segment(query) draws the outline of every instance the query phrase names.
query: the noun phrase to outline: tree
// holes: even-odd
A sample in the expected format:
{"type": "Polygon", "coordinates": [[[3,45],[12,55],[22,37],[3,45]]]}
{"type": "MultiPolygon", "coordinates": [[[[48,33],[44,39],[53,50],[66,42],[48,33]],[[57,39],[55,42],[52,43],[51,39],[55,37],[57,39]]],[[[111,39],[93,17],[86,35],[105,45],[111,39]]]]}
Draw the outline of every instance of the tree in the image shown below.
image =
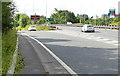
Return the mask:
{"type": "Polygon", "coordinates": [[[36,24],[44,24],[46,21],[46,17],[42,15],[41,17],[40,15],[40,20],[37,21],[36,24]]]}
{"type": "Polygon", "coordinates": [[[113,21],[115,22],[119,22],[120,20],[120,13],[116,18],[115,17],[113,21]]]}
{"type": "Polygon", "coordinates": [[[8,31],[13,28],[14,24],[13,25],[14,22],[13,15],[14,17],[15,7],[16,9],[15,5],[11,2],[2,2],[2,31],[3,33],[8,31]]]}
{"type": "Polygon", "coordinates": [[[20,14],[16,14],[16,16],[14,16],[14,23],[16,27],[19,26],[20,14]]]}
{"type": "Polygon", "coordinates": [[[29,24],[31,24],[31,20],[30,20],[29,16],[28,16],[25,14],[21,14],[23,13],[19,14],[16,14],[14,18],[14,22],[16,26],[19,26],[24,27],[29,24]]]}
{"type": "Polygon", "coordinates": [[[54,24],[55,23],[61,24],[69,22],[75,23],[77,20],[73,12],[71,12],[67,10],[59,10],[55,8],[55,11],[56,13],[51,14],[51,18],[54,18],[55,20],[54,24]]]}
{"type": "Polygon", "coordinates": [[[80,16],[78,13],[77,15],[80,18],[80,21],[81,23],[89,23],[89,21],[87,21],[89,18],[87,14],[81,14],[80,16]],[[87,22],[86,22],[87,21],[87,22]]]}

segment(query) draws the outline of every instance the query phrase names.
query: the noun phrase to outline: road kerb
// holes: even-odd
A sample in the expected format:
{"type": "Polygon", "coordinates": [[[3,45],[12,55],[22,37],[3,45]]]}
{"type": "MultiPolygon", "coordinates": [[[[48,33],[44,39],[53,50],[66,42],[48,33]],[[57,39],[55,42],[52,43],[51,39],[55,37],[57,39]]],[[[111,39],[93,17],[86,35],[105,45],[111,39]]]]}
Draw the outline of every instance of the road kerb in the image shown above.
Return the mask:
{"type": "Polygon", "coordinates": [[[8,71],[6,76],[13,75],[14,73],[16,63],[17,59],[18,49],[18,38],[17,36],[16,48],[13,55],[13,60],[11,65],[8,71]]]}
{"type": "Polygon", "coordinates": [[[66,64],[58,57],[49,49],[41,42],[34,38],[26,34],[23,34],[29,37],[37,42],[43,47],[47,50],[46,51],[50,53],[62,66],[71,74],[75,76],[78,76],[77,73],[76,73],[66,64]]]}

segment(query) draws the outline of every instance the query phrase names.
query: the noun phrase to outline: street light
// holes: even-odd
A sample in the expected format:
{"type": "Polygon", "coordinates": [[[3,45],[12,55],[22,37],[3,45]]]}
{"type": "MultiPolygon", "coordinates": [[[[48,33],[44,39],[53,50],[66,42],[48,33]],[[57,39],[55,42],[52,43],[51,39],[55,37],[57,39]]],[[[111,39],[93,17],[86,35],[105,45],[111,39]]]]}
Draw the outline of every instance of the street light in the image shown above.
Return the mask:
{"type": "Polygon", "coordinates": [[[47,0],[46,1],[46,19],[47,17],[47,0]]]}
{"type": "Polygon", "coordinates": [[[34,0],[33,1],[33,16],[34,14],[34,0]]]}
{"type": "MultiPolygon", "coordinates": [[[[47,19],[47,0],[46,1],[46,21],[47,19]]],[[[47,25],[47,20],[46,22],[46,27],[47,25]]]]}

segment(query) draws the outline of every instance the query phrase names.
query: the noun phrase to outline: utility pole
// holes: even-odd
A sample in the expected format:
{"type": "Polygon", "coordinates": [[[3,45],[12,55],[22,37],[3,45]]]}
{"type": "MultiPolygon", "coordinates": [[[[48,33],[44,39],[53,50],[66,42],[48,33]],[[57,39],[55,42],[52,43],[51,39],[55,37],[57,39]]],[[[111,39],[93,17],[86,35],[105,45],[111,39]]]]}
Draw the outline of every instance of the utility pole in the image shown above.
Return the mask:
{"type": "Polygon", "coordinates": [[[80,24],[81,22],[81,16],[80,18],[80,24]]]}
{"type": "Polygon", "coordinates": [[[66,11],[65,14],[65,24],[67,24],[66,17],[66,11]]]}
{"type": "Polygon", "coordinates": [[[84,25],[85,23],[85,14],[83,15],[84,19],[84,25]]]}
{"type": "Polygon", "coordinates": [[[106,15],[105,17],[105,26],[106,24],[106,15]]]}
{"type": "MultiPolygon", "coordinates": [[[[33,1],[33,16],[34,14],[34,0],[33,1]]],[[[34,20],[32,20],[32,25],[34,25],[34,20]]]]}
{"type": "Polygon", "coordinates": [[[47,17],[47,0],[46,1],[46,19],[47,17]]]}
{"type": "Polygon", "coordinates": [[[34,14],[34,0],[33,1],[33,16],[34,14]]]}
{"type": "MultiPolygon", "coordinates": [[[[46,21],[47,19],[47,0],[46,1],[46,21]]],[[[46,27],[47,25],[47,20],[46,22],[46,27]]]]}
{"type": "Polygon", "coordinates": [[[97,14],[95,20],[95,25],[97,25],[96,21],[97,19],[97,14]]]}

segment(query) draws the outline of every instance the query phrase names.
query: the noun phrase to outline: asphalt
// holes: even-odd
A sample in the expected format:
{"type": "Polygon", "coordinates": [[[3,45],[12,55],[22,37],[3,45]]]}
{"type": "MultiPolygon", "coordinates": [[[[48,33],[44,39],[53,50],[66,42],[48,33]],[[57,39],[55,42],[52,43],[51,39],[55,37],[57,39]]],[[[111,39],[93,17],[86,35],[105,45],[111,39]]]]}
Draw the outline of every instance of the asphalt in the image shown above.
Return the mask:
{"type": "Polygon", "coordinates": [[[22,70],[21,74],[40,74],[45,73],[45,70],[41,63],[41,62],[38,57],[37,57],[35,52],[33,51],[35,50],[33,46],[32,46],[30,42],[27,41],[29,40],[25,39],[27,38],[23,36],[19,36],[19,50],[21,53],[24,59],[25,65],[25,66],[22,70]]]}
{"type": "Polygon", "coordinates": [[[35,38],[40,41],[48,47],[54,53],[61,59],[73,70],[78,74],[117,74],[118,72],[118,46],[113,45],[98,41],[86,39],[87,38],[76,37],[68,35],[58,33],[55,31],[44,31],[28,32],[26,31],[25,33],[35,38]]]}
{"type": "MultiPolygon", "coordinates": [[[[93,33],[89,33],[89,32],[85,34],[90,35],[97,37],[101,37],[113,40],[118,40],[120,37],[120,35],[118,35],[118,30],[102,29],[95,28],[95,32],[93,33]]],[[[76,27],[62,26],[58,26],[60,29],[65,30],[78,32],[79,34],[83,34],[83,32],[81,32],[81,27],[76,27]]]]}
{"type": "Polygon", "coordinates": [[[47,51],[39,44],[35,41],[28,37],[29,36],[18,34],[20,35],[19,38],[19,50],[21,53],[24,59],[25,65],[26,66],[22,69],[21,74],[48,74],[46,73],[53,74],[70,74],[63,68],[64,67],[60,65],[47,51]]]}

